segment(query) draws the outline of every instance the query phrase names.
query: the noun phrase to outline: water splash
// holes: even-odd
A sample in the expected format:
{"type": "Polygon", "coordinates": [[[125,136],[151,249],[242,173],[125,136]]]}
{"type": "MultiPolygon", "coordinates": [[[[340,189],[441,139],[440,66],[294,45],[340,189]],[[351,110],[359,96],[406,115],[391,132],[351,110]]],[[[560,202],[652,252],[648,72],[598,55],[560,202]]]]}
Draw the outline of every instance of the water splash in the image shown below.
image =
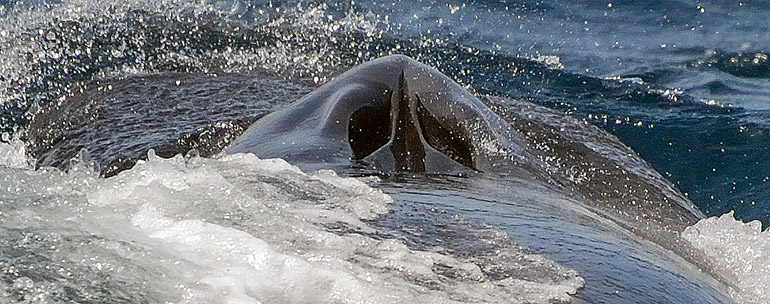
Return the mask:
{"type": "MultiPolygon", "coordinates": [[[[0,219],[3,223],[0,254],[2,273],[0,300],[75,301],[89,303],[102,301],[131,302],[229,303],[235,301],[252,301],[276,303],[360,302],[395,303],[415,300],[426,303],[447,303],[477,301],[492,303],[545,303],[566,301],[583,285],[576,273],[542,257],[512,246],[490,256],[515,255],[526,270],[528,262],[547,270],[547,278],[535,278],[488,275],[490,269],[509,269],[493,261],[449,254],[445,248],[411,248],[398,239],[384,237],[370,222],[390,210],[392,199],[366,183],[378,183],[374,178],[343,178],[329,171],[306,173],[280,159],[261,160],[250,154],[230,155],[217,159],[178,156],[168,159],[159,158],[151,150],[146,160],[112,178],[98,178],[81,170],[66,173],[56,170],[1,170],[0,186],[12,190],[0,194],[0,219]]],[[[507,239],[503,232],[483,229],[481,235],[491,233],[497,241],[507,239]]]]}
{"type": "Polygon", "coordinates": [[[720,272],[733,275],[738,290],[731,290],[730,295],[741,303],[765,303],[770,295],[770,289],[765,281],[770,275],[770,259],[767,254],[770,250],[770,230],[762,231],[762,224],[758,220],[744,223],[734,218],[734,212],[732,211],[723,215],[707,218],[688,228],[682,234],[683,238],[705,253],[718,268],[720,272]]]}

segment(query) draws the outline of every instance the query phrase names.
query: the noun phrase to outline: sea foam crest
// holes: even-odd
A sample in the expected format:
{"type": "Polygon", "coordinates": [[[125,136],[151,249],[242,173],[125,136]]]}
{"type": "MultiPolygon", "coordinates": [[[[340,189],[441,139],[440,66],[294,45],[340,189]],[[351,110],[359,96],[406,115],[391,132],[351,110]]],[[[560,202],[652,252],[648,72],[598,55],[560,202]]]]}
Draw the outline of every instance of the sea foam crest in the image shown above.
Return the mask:
{"type": "Polygon", "coordinates": [[[0,232],[0,301],[17,299],[146,302],[191,303],[450,303],[473,302],[496,303],[545,303],[568,301],[584,281],[574,273],[553,282],[515,278],[493,278],[485,275],[482,264],[438,252],[409,248],[402,240],[385,238],[368,222],[390,210],[392,198],[368,184],[377,180],[340,177],[330,171],[306,173],[280,159],[259,159],[251,154],[228,155],[213,159],[175,157],[163,160],[150,151],[147,159],[111,178],[87,177],[88,183],[70,181],[87,178],[54,170],[1,170],[0,187],[6,182],[20,190],[1,195],[4,226],[0,232]]]}
{"type": "Polygon", "coordinates": [[[34,161],[27,156],[25,143],[16,137],[7,142],[0,142],[0,167],[17,168],[33,168],[34,161]]]}
{"type": "Polygon", "coordinates": [[[686,228],[682,235],[687,240],[706,254],[721,272],[734,275],[736,282],[733,282],[740,290],[731,290],[731,297],[742,303],[766,303],[770,295],[770,286],[766,281],[770,274],[770,230],[762,231],[761,221],[753,221],[745,223],[735,219],[732,211],[721,216],[704,219],[692,226],[686,228]]]}

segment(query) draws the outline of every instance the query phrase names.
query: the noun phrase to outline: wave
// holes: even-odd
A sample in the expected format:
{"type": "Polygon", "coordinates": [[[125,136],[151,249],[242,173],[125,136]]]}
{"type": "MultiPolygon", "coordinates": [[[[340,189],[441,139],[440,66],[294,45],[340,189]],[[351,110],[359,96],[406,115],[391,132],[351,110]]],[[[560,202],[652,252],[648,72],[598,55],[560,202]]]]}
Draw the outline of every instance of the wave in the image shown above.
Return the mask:
{"type": "MultiPolygon", "coordinates": [[[[245,73],[256,70],[294,79],[308,79],[319,84],[352,66],[387,54],[403,53],[436,67],[444,73],[482,92],[495,92],[514,98],[527,98],[563,108],[574,106],[588,106],[568,100],[574,97],[581,99],[637,100],[662,104],[685,100],[688,96],[655,86],[599,79],[554,69],[536,60],[553,57],[542,56],[532,59],[516,58],[488,50],[433,40],[426,37],[400,38],[392,37],[384,29],[392,27],[388,22],[370,14],[359,12],[349,7],[332,7],[322,4],[244,5],[261,17],[244,18],[244,12],[234,13],[212,4],[193,4],[182,1],[139,0],[115,4],[86,5],[80,0],[70,0],[53,5],[51,9],[24,11],[8,18],[2,24],[4,35],[0,36],[0,43],[9,46],[0,51],[0,91],[4,92],[1,102],[23,113],[28,109],[54,102],[62,103],[85,88],[95,79],[141,73],[177,72],[210,74],[245,73]],[[242,17],[234,20],[232,14],[242,17]]],[[[13,125],[24,125],[28,119],[15,119],[18,113],[3,123],[7,133],[13,125]]]]}
{"type": "Polygon", "coordinates": [[[720,272],[731,274],[734,278],[739,290],[731,290],[731,296],[741,303],[765,303],[770,293],[770,287],[763,282],[770,274],[770,260],[766,254],[770,249],[770,230],[762,231],[762,224],[758,221],[744,223],[735,219],[732,211],[721,216],[716,216],[705,219],[684,230],[682,236],[697,248],[705,253],[717,266],[720,272]]]}
{"type": "Polygon", "coordinates": [[[693,67],[705,67],[714,68],[725,73],[740,77],[753,78],[770,78],[770,62],[768,59],[768,52],[742,52],[732,53],[728,52],[715,54],[709,58],[705,59],[699,59],[688,64],[693,67]]]}
{"type": "MultiPolygon", "coordinates": [[[[464,256],[435,244],[429,247],[410,244],[378,232],[370,221],[388,212],[393,198],[370,186],[379,182],[372,178],[342,178],[329,171],[306,173],[280,159],[261,160],[247,153],[211,159],[176,156],[165,160],[150,152],[147,161],[140,161],[135,167],[110,178],[98,178],[89,163],[81,163],[66,173],[53,169],[36,170],[12,170],[2,167],[25,162],[15,157],[0,166],[3,188],[14,190],[0,194],[3,201],[0,258],[0,299],[11,301],[27,299],[88,302],[133,302],[226,303],[255,300],[259,303],[401,303],[408,300],[429,303],[485,302],[490,303],[547,303],[568,301],[584,283],[576,272],[515,245],[499,230],[458,223],[459,235],[472,242],[494,242],[491,248],[475,246],[476,255],[464,256]],[[477,255],[483,251],[489,258],[477,255]]],[[[0,150],[18,150],[21,145],[0,144],[0,150]]]]}
{"type": "MultiPolygon", "coordinates": [[[[247,299],[271,302],[293,302],[376,299],[384,304],[415,297],[430,303],[477,300],[488,302],[511,298],[533,303],[568,300],[584,283],[576,273],[510,242],[504,232],[474,224],[455,223],[453,228],[440,228],[436,237],[420,240],[428,232],[405,231],[407,237],[398,237],[401,229],[376,232],[393,224],[369,224],[371,220],[387,213],[393,200],[376,188],[378,180],[370,178],[341,178],[328,171],[307,174],[280,160],[260,160],[253,156],[239,155],[210,159],[176,156],[165,160],[150,153],[148,160],[111,178],[98,178],[93,163],[79,161],[66,173],[51,168],[33,171],[23,142],[15,140],[10,144],[0,144],[2,187],[13,191],[3,192],[3,243],[13,251],[0,251],[0,266],[7,270],[2,285],[4,299],[30,298],[90,301],[106,300],[130,302],[140,301],[223,302],[247,299]],[[435,242],[451,235],[464,242],[435,242]],[[527,275],[512,281],[523,268],[527,275]],[[153,288],[140,284],[152,278],[153,288]],[[83,284],[97,279],[102,285],[83,284]],[[486,250],[497,252],[488,260],[486,250]],[[561,279],[554,281],[542,281],[549,277],[561,279]],[[502,251],[508,258],[496,256],[502,251]]],[[[685,230],[683,237],[706,255],[724,277],[735,279],[729,295],[742,303],[762,303],[768,291],[763,282],[770,268],[770,261],[762,254],[770,244],[767,231],[762,232],[759,222],[744,224],[727,215],[705,219],[685,230]]],[[[446,217],[453,222],[458,217],[454,215],[446,217]]]]}

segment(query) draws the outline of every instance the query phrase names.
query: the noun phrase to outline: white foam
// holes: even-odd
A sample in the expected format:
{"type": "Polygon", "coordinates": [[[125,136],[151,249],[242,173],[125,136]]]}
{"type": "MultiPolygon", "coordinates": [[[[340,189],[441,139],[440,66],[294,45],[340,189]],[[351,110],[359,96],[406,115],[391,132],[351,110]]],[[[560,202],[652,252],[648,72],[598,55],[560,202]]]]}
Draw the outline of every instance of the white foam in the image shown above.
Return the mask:
{"type": "Polygon", "coordinates": [[[7,143],[0,142],[0,166],[12,168],[33,168],[34,161],[29,159],[26,154],[26,148],[24,143],[20,140],[16,138],[13,138],[7,143]]]}
{"type": "Polygon", "coordinates": [[[559,70],[564,68],[564,66],[561,62],[559,57],[555,55],[539,55],[533,59],[536,61],[547,66],[548,68],[555,69],[559,69],[559,70]]]}
{"type": "Polygon", "coordinates": [[[740,290],[731,290],[731,297],[742,303],[766,303],[770,297],[770,284],[767,284],[767,280],[770,276],[770,231],[762,231],[760,221],[755,221],[744,223],[735,219],[732,211],[721,216],[704,219],[692,226],[687,228],[682,234],[685,239],[705,253],[722,273],[729,274],[736,279],[735,284],[740,290]]]}
{"type": "MultiPolygon", "coordinates": [[[[14,207],[0,205],[7,227],[20,227],[39,236],[42,245],[22,247],[33,256],[53,255],[49,260],[63,265],[35,264],[36,269],[63,269],[72,276],[52,282],[36,282],[28,277],[16,278],[21,284],[6,286],[0,283],[0,300],[18,297],[46,299],[68,286],[84,294],[93,293],[83,281],[117,282],[106,289],[107,297],[118,295],[141,295],[147,297],[128,301],[187,303],[448,303],[471,302],[498,303],[545,303],[568,300],[584,282],[573,272],[535,254],[524,255],[524,261],[552,265],[566,275],[555,280],[496,279],[485,276],[480,263],[434,252],[408,248],[401,240],[375,238],[377,230],[367,222],[389,211],[391,197],[368,185],[375,180],[340,177],[330,171],[306,173],[280,159],[261,160],[250,154],[235,154],[213,159],[175,157],[163,160],[150,152],[148,159],[114,177],[102,179],[81,172],[35,171],[23,170],[23,175],[0,170],[9,177],[0,181],[10,182],[21,191],[14,207]],[[148,285],[133,286],[134,282],[153,282],[148,285]],[[52,205],[49,201],[67,202],[52,205]],[[24,183],[16,183],[20,176],[24,183]]],[[[0,264],[4,271],[12,268],[0,264]]]]}

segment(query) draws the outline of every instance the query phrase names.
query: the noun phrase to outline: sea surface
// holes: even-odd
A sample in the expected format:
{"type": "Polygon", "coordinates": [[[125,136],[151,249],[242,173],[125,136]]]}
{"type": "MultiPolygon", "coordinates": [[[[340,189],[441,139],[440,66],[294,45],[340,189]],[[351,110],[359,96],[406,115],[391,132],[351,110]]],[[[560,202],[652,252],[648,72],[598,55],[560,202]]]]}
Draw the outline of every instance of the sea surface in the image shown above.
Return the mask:
{"type": "Polygon", "coordinates": [[[548,303],[769,303],[770,235],[762,230],[770,224],[770,45],[770,3],[763,1],[380,1],[132,0],[110,1],[70,0],[0,1],[0,270],[0,303],[405,303],[491,302],[548,303]],[[281,160],[261,160],[249,155],[213,156],[253,121],[295,100],[353,66],[389,54],[405,54],[438,69],[475,93],[529,102],[601,128],[624,143],[687,196],[708,218],[684,231],[683,237],[712,261],[723,279],[715,279],[675,256],[628,233],[604,219],[523,181],[511,192],[495,180],[440,177],[345,177],[329,171],[303,171],[281,160]]]}

